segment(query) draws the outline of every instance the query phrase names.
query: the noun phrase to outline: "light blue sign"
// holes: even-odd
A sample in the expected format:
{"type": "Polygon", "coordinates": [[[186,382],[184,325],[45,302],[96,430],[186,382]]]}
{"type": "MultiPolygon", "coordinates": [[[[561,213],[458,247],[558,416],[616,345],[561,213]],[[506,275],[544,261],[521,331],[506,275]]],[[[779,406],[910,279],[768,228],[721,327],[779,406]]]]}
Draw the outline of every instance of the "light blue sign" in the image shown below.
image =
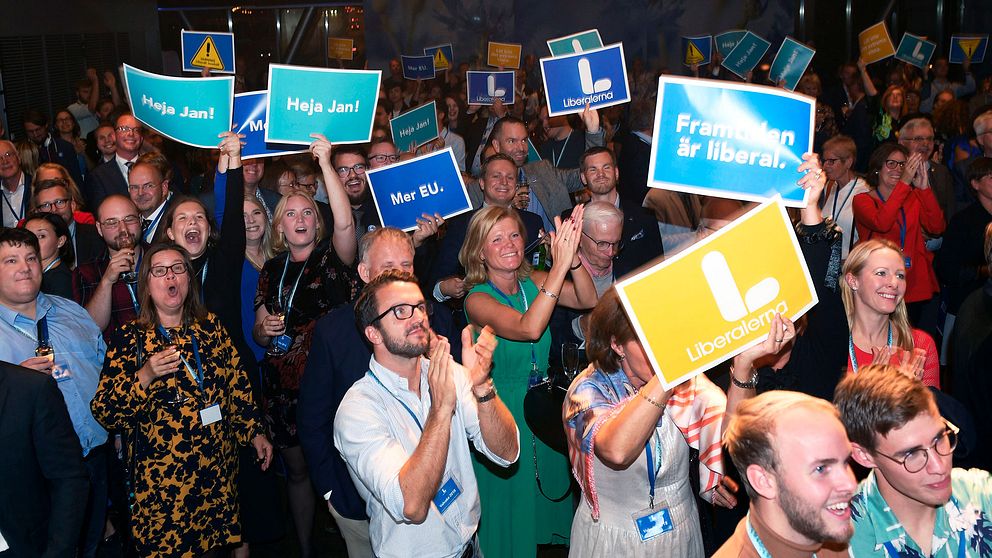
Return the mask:
{"type": "Polygon", "coordinates": [[[780,88],[719,81],[662,76],[659,80],[656,115],[649,173],[649,185],[656,188],[751,201],[764,201],[781,194],[785,206],[805,207],[805,191],[796,183],[803,175],[797,171],[803,154],[812,151],[815,108],[815,100],[780,88]]]}
{"type": "Polygon", "coordinates": [[[184,29],[181,32],[181,49],[184,72],[200,72],[207,67],[213,73],[236,74],[234,38],[233,33],[188,31],[184,29]]]}
{"type": "Polygon", "coordinates": [[[962,63],[967,59],[973,64],[984,62],[989,36],[985,35],[952,35],[951,40],[949,54],[949,63],[962,63]]]}
{"type": "Polygon", "coordinates": [[[594,49],[602,47],[603,43],[597,29],[589,30],[562,37],[557,38],[546,41],[552,57],[561,56],[594,49]]]}
{"type": "Polygon", "coordinates": [[[124,77],[125,87],[135,118],[168,138],[191,146],[212,149],[220,143],[219,134],[231,129],[234,82],[234,76],[199,78],[181,78],[157,75],[124,64],[124,77]]]}
{"type": "Polygon", "coordinates": [[[789,37],[786,37],[772,63],[769,73],[769,80],[777,84],[781,81],[785,82],[786,89],[794,91],[799,81],[815,54],[815,50],[789,37]]]}
{"type": "Polygon", "coordinates": [[[554,58],[544,58],[540,59],[546,99],[550,116],[563,115],[582,112],[587,103],[593,108],[601,108],[629,102],[630,96],[622,44],[616,44],[592,50],[554,58]]]}
{"type": "Polygon", "coordinates": [[[414,230],[417,225],[416,219],[425,213],[432,215],[436,212],[446,219],[470,210],[471,203],[453,154],[450,147],[420,157],[378,169],[368,171],[367,175],[374,202],[382,224],[399,228],[405,231],[414,230]]]}
{"type": "Polygon", "coordinates": [[[492,72],[480,71],[467,71],[466,76],[467,94],[468,104],[487,105],[492,105],[494,100],[498,98],[505,104],[513,104],[515,89],[515,71],[496,71],[492,72]]]}
{"type": "Polygon", "coordinates": [[[236,133],[244,135],[241,157],[244,160],[262,157],[305,152],[298,144],[266,143],[264,137],[267,124],[267,117],[268,91],[258,91],[239,94],[235,94],[233,119],[236,133]]]}
{"type": "Polygon", "coordinates": [[[401,114],[394,118],[390,119],[390,126],[393,142],[399,149],[412,151],[416,148],[429,142],[438,137],[439,133],[437,118],[436,102],[431,102],[401,114]]]}
{"type": "Polygon", "coordinates": [[[267,106],[268,124],[265,130],[265,141],[269,143],[310,144],[313,140],[309,134],[316,133],[324,134],[333,145],[370,142],[375,109],[381,77],[381,71],[350,70],[293,66],[270,64],[268,84],[269,97],[267,106]]]}
{"type": "Polygon", "coordinates": [[[936,44],[928,41],[921,37],[906,32],[901,39],[895,54],[895,58],[922,69],[929,65],[932,56],[936,49],[936,44]]]}
{"type": "Polygon", "coordinates": [[[747,31],[745,35],[728,55],[724,59],[721,65],[725,67],[742,79],[746,79],[746,75],[758,64],[770,46],[769,42],[749,31],[747,31]]]}
{"type": "Polygon", "coordinates": [[[705,65],[710,63],[712,54],[712,36],[708,35],[695,37],[681,37],[683,60],[683,65],[687,66],[698,65],[705,65]]]}
{"type": "Polygon", "coordinates": [[[448,44],[439,45],[427,47],[424,48],[424,55],[429,55],[434,59],[435,71],[451,69],[454,63],[453,58],[453,51],[452,46],[449,42],[448,44]],[[436,54],[439,50],[441,53],[440,57],[436,54]]]}
{"type": "Polygon", "coordinates": [[[722,58],[726,58],[743,37],[746,35],[747,31],[743,30],[731,30],[719,34],[714,37],[717,50],[722,58]]]}
{"type": "Polygon", "coordinates": [[[402,55],[402,71],[404,79],[417,80],[433,79],[435,75],[434,57],[432,55],[416,56],[412,56],[402,55]]]}

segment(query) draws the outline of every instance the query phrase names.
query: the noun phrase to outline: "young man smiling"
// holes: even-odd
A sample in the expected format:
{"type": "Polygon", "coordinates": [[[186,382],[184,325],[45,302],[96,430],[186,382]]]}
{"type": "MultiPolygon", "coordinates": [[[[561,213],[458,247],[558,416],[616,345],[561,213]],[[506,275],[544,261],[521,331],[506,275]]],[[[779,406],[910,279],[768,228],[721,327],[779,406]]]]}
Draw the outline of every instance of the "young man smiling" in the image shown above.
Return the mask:
{"type": "Polygon", "coordinates": [[[987,471],[953,469],[952,455],[957,443],[957,428],[941,417],[933,395],[922,383],[900,373],[895,367],[872,365],[846,376],[837,387],[834,400],[852,443],[854,460],[872,470],[851,503],[855,532],[850,544],[852,557],[951,557],[988,556],[992,540],[992,526],[985,510],[992,508],[992,481],[987,471]]]}

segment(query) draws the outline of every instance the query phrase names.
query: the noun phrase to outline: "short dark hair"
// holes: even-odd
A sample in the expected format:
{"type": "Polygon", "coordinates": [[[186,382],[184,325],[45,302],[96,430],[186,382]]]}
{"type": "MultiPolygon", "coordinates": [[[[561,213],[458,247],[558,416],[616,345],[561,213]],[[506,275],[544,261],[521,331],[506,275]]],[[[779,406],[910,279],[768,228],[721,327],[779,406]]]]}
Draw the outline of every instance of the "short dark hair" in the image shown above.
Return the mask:
{"type": "Polygon", "coordinates": [[[6,228],[0,227],[0,245],[5,244],[15,247],[19,247],[26,244],[33,249],[36,255],[40,258],[40,246],[37,237],[29,230],[22,228],[6,228]]]}
{"type": "Polygon", "coordinates": [[[968,178],[969,184],[973,181],[978,181],[992,173],[992,158],[986,157],[978,157],[968,165],[968,178]]]}
{"type": "Polygon", "coordinates": [[[901,427],[921,414],[936,409],[935,399],[927,387],[921,382],[903,374],[891,365],[870,365],[859,369],[856,374],[846,374],[836,388],[833,399],[850,440],[871,451],[876,448],[876,434],[884,436],[894,429],[901,427]]]}
{"type": "Polygon", "coordinates": [[[620,359],[611,346],[611,341],[621,344],[632,340],[636,338],[633,328],[621,303],[615,288],[611,287],[603,295],[589,316],[588,327],[586,334],[586,350],[589,361],[595,363],[598,368],[608,372],[620,370],[620,359]]]}
{"type": "Polygon", "coordinates": [[[336,167],[339,156],[346,154],[350,154],[360,156],[367,162],[368,159],[366,151],[359,145],[343,145],[345,146],[335,147],[335,148],[332,154],[332,165],[336,167]]]}
{"type": "Polygon", "coordinates": [[[502,128],[508,125],[518,124],[526,128],[526,125],[524,121],[511,115],[506,115],[495,122],[489,137],[489,143],[490,143],[502,134],[502,128]]]}
{"type": "MultiPolygon", "coordinates": [[[[67,240],[59,250],[59,256],[61,259],[61,263],[69,268],[73,267],[74,259],[75,258],[68,225],[62,217],[55,213],[39,211],[34,211],[27,215],[20,227],[26,228],[27,223],[36,220],[43,220],[48,222],[53,228],[54,233],[58,237],[66,237],[67,240]]],[[[40,242],[39,244],[39,257],[40,255],[40,242]]]]}
{"type": "Polygon", "coordinates": [[[47,126],[49,123],[49,119],[47,115],[36,109],[29,109],[24,114],[22,119],[23,123],[30,123],[39,126],[47,126]]]}
{"type": "Polygon", "coordinates": [[[360,332],[372,323],[379,314],[377,294],[380,289],[396,282],[403,282],[412,283],[419,286],[417,278],[411,273],[404,271],[392,269],[381,272],[364,286],[355,303],[356,324],[360,332]]]}
{"type": "Polygon", "coordinates": [[[586,168],[586,161],[589,157],[604,153],[609,154],[612,164],[616,167],[616,157],[613,151],[606,147],[602,146],[595,146],[588,149],[580,156],[579,163],[579,169],[584,172],[586,168]]]}
{"type": "Polygon", "coordinates": [[[901,152],[908,160],[909,152],[907,148],[895,142],[886,142],[876,148],[869,159],[866,178],[867,182],[873,187],[879,186],[879,172],[893,152],[901,152]]]}
{"type": "Polygon", "coordinates": [[[487,170],[489,165],[496,161],[504,161],[509,162],[516,169],[516,162],[512,158],[507,155],[503,153],[496,153],[491,156],[485,159],[481,166],[481,172],[480,176],[485,177],[487,170]]]}

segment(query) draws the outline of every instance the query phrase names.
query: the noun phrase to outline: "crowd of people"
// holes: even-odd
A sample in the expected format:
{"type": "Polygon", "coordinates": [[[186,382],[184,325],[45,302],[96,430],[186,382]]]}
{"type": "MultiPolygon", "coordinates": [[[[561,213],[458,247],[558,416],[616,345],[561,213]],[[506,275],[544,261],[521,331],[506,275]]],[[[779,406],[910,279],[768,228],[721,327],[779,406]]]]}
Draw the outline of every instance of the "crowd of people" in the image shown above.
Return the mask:
{"type": "MultiPolygon", "coordinates": [[[[893,60],[870,70],[862,61],[843,64],[830,88],[811,69],[797,90],[817,98],[815,146],[797,169],[811,202],[791,216],[819,303],[798,322],[776,314],[763,342],[673,389],[664,389],[612,285],[629,272],[690,247],[750,209],[745,202],[650,188],[647,182],[656,104],[654,74],[637,61],[630,67],[631,103],[550,118],[535,57],[528,54],[517,72],[515,104],[466,105],[465,62],[430,81],[404,80],[398,59],[388,64],[368,145],[333,146],[318,132],[304,154],[242,160],[242,137],[225,131],[213,151],[181,147],[133,118],[112,72],[89,70],[75,88],[76,101],[53,115],[30,109],[21,116],[26,138],[0,139],[0,438],[6,442],[0,464],[0,556],[93,556],[112,543],[134,556],[248,556],[253,545],[289,537],[304,557],[322,555],[314,536],[315,515],[327,508],[350,556],[534,557],[543,546],[567,547],[570,556],[992,556],[992,448],[981,408],[992,398],[992,114],[990,77],[976,81],[967,62],[955,78],[945,58],[926,71],[893,60]],[[454,217],[423,213],[412,233],[381,224],[369,187],[367,172],[446,147],[452,148],[474,209],[454,217]],[[423,146],[396,145],[390,136],[389,119],[433,99],[438,105],[438,138],[423,146]]],[[[740,80],[714,65],[689,69],[699,79],[740,80]]],[[[656,293],[659,312],[675,306],[680,293],[656,293]]]]}

